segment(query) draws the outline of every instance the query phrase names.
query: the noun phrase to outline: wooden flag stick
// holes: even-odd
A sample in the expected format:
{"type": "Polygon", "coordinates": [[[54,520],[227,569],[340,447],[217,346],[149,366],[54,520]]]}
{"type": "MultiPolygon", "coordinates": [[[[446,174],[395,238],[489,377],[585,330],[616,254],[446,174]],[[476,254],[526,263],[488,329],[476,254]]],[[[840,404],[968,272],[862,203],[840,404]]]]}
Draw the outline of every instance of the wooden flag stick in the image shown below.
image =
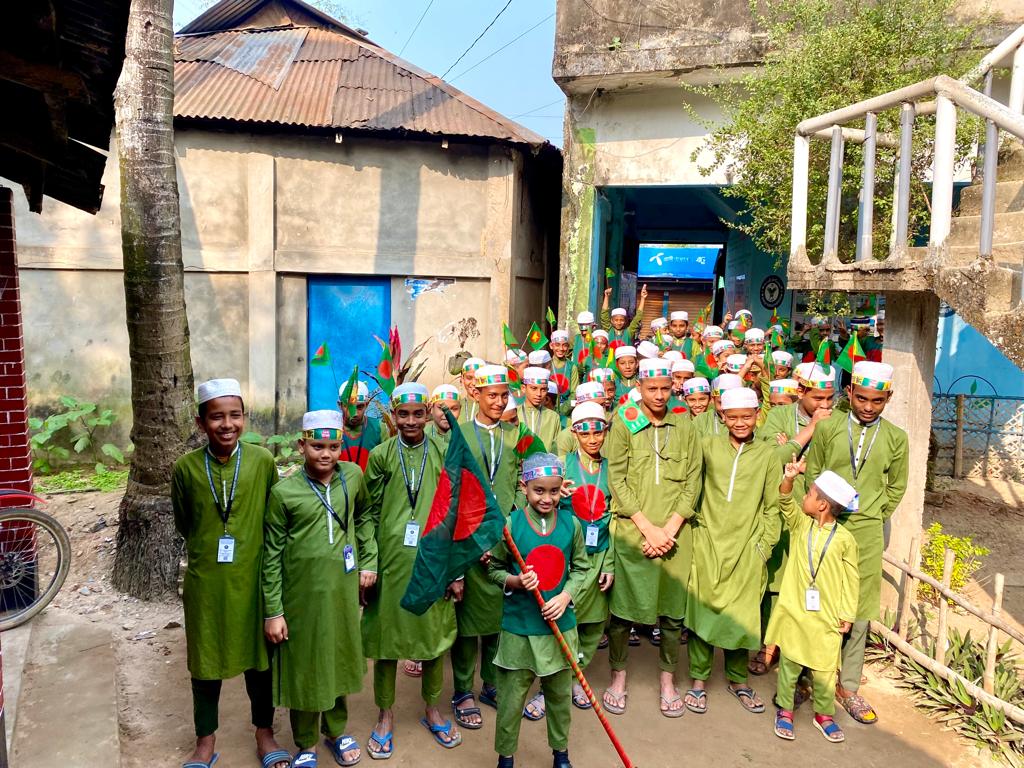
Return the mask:
{"type": "MultiPolygon", "coordinates": [[[[603,727],[625,768],[635,768],[635,764],[630,759],[619,740],[577,662],[562,633],[554,621],[548,620],[548,624],[572,670],[591,704],[594,712],[603,727]]],[[[506,545],[518,564],[521,572],[527,572],[527,565],[513,539],[509,529],[506,525],[503,531],[504,540],[506,545]]],[[[545,601],[539,589],[532,591],[540,608],[544,607],[545,601]]]]}

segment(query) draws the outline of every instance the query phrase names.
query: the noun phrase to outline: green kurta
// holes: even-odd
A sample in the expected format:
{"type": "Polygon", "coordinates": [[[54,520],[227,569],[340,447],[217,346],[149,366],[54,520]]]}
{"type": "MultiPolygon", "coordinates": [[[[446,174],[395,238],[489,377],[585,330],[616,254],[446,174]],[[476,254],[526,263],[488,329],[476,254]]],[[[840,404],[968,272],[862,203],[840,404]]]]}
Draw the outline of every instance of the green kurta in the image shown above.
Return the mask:
{"type": "Polygon", "coordinates": [[[693,561],[689,582],[690,600],[687,607],[686,625],[708,644],[725,649],[758,649],[760,645],[760,605],[767,581],[766,563],[779,536],[781,527],[778,506],[778,488],[782,475],[780,464],[771,447],[764,442],[755,440],[734,449],[729,436],[705,436],[703,443],[705,472],[701,502],[693,526],[693,561]]]}
{"type": "Polygon", "coordinates": [[[713,402],[711,402],[705,412],[693,418],[691,423],[701,438],[710,435],[727,435],[728,431],[725,427],[723,421],[718,415],[713,402]]]}
{"type": "MultiPolygon", "coordinates": [[[[360,633],[359,576],[361,552],[373,538],[372,523],[368,514],[369,499],[361,471],[352,462],[340,462],[329,488],[329,502],[345,525],[340,526],[311,488],[303,470],[278,484],[272,491],[266,514],[263,584],[266,618],[283,615],[288,625],[289,639],[276,646],[271,657],[274,705],[309,712],[331,711],[338,697],[360,691],[366,668],[360,633]],[[353,546],[356,567],[346,574],[344,549],[353,546]]],[[[312,481],[323,495],[325,486],[312,481]]]]}
{"type": "Polygon", "coordinates": [[[781,495],[780,507],[790,534],[798,549],[787,564],[778,602],[771,616],[766,633],[766,642],[780,646],[788,659],[814,670],[833,673],[839,666],[842,641],[839,624],[844,621],[853,622],[856,617],[859,589],[859,575],[857,546],[852,534],[836,522],[836,531],[822,559],[821,555],[833,526],[819,527],[814,519],[804,514],[793,496],[781,495]],[[811,583],[810,566],[807,555],[808,539],[816,570],[815,587],[819,591],[820,611],[806,611],[805,594],[811,583]]]}
{"type": "Polygon", "coordinates": [[[518,407],[519,419],[521,424],[525,424],[546,446],[554,449],[559,434],[561,430],[561,421],[557,412],[545,407],[537,408],[525,402],[518,407]]]}
{"type": "Polygon", "coordinates": [[[188,668],[193,678],[207,680],[228,679],[250,669],[267,669],[268,657],[263,632],[263,601],[260,586],[260,572],[263,556],[263,527],[268,494],[278,479],[273,456],[264,448],[250,444],[241,444],[225,465],[211,457],[209,463],[213,484],[222,503],[230,496],[237,461],[241,458],[235,494],[227,524],[227,534],[234,538],[234,557],[232,563],[218,563],[218,545],[225,532],[225,525],[213,497],[206,471],[206,447],[189,452],[176,461],[172,473],[171,497],[176,530],[184,537],[187,556],[183,593],[188,668]]]}
{"type": "Polygon", "coordinates": [[[603,460],[596,471],[590,472],[585,468],[583,462],[590,462],[575,451],[565,456],[565,478],[574,482],[573,496],[561,500],[560,509],[575,514],[579,520],[586,540],[586,532],[591,523],[598,529],[598,544],[586,547],[590,569],[579,591],[573,593],[576,615],[578,624],[602,623],[608,620],[610,592],[601,592],[597,579],[603,574],[614,574],[614,543],[610,528],[612,517],[610,507],[610,487],[608,483],[608,460],[603,460]]]}
{"type": "Polygon", "coordinates": [[[616,384],[616,400],[620,399],[631,391],[634,387],[638,386],[639,381],[637,376],[635,375],[629,379],[619,376],[616,384]]]}
{"type": "Polygon", "coordinates": [[[623,345],[631,346],[634,342],[643,320],[642,312],[637,311],[626,327],[621,330],[614,328],[611,323],[611,319],[610,311],[603,309],[600,314],[600,319],[602,326],[609,335],[609,342],[610,346],[617,342],[623,345]]]}
{"type": "Polygon", "coordinates": [[[355,463],[365,472],[370,451],[382,442],[382,434],[380,420],[366,416],[363,428],[356,434],[351,433],[347,428],[343,430],[341,460],[355,463]]]}
{"type": "Polygon", "coordinates": [[[468,397],[466,397],[463,402],[458,421],[461,424],[471,423],[479,411],[479,407],[477,402],[468,397]]]}
{"type": "Polygon", "coordinates": [[[451,434],[451,430],[442,431],[433,423],[429,423],[425,429],[425,433],[430,437],[436,440],[442,446],[442,453],[446,450],[450,440],[451,434]]]}
{"type": "Polygon", "coordinates": [[[688,520],[693,517],[700,488],[703,461],[699,437],[686,417],[668,413],[659,427],[649,424],[633,435],[619,417],[614,417],[606,443],[613,514],[617,517],[612,526],[616,583],[612,591],[610,607],[613,616],[650,626],[661,616],[681,620],[686,614],[687,590],[692,554],[692,532],[689,523],[679,529],[676,546],[662,557],[646,558],[642,550],[643,537],[629,518],[641,511],[654,526],[664,526],[674,513],[688,520]]]}
{"type": "Polygon", "coordinates": [[[386,441],[371,452],[365,477],[366,486],[370,501],[369,513],[374,526],[375,536],[361,552],[360,570],[377,572],[377,582],[369,595],[362,619],[363,650],[367,658],[431,660],[440,656],[450,648],[456,636],[455,607],[451,600],[439,600],[420,617],[400,607],[400,601],[411,577],[419,546],[405,546],[406,526],[411,522],[418,524],[420,536],[425,527],[444,462],[445,447],[435,438],[428,437],[418,446],[410,448],[399,444],[401,438],[397,436],[386,441]],[[411,507],[405,476],[415,490],[416,506],[411,507]],[[404,475],[399,455],[400,446],[405,464],[404,475]]]}
{"type": "Polygon", "coordinates": [[[879,615],[882,566],[882,555],[884,547],[883,524],[893,513],[906,491],[908,476],[908,439],[906,433],[885,419],[865,428],[850,414],[835,411],[831,417],[817,424],[807,460],[807,480],[812,483],[824,470],[833,470],[857,489],[859,496],[859,511],[842,515],[839,520],[853,535],[858,546],[860,582],[857,621],[876,620],[879,615]],[[851,451],[856,455],[861,433],[867,429],[855,480],[852,468],[851,451]]]}
{"type": "MultiPolygon", "coordinates": [[[[519,427],[503,422],[489,429],[475,421],[460,426],[471,452],[480,465],[484,475],[488,477],[502,513],[507,517],[515,505],[521,466],[521,461],[515,451],[519,433],[519,427]]],[[[502,605],[501,590],[488,579],[485,566],[475,563],[465,575],[464,597],[456,606],[459,635],[465,637],[485,636],[500,632],[502,605]]]]}
{"type": "Polygon", "coordinates": [[[681,352],[685,358],[692,361],[696,359],[697,355],[701,350],[699,343],[690,336],[679,338],[670,335],[666,337],[666,343],[665,350],[672,350],[681,352]]]}

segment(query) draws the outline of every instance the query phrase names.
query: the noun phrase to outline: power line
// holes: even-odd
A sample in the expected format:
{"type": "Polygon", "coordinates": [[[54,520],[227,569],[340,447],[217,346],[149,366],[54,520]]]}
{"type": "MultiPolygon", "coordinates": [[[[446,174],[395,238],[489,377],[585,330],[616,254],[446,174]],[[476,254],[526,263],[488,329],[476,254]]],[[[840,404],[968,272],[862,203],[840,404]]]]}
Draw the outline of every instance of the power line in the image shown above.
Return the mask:
{"type": "Polygon", "coordinates": [[[434,0],[429,0],[427,5],[407,39],[403,45],[399,52],[399,56],[401,56],[418,29],[421,23],[433,4],[434,0]]]}
{"type": "Polygon", "coordinates": [[[519,40],[527,34],[540,26],[555,16],[554,12],[522,33],[512,40],[486,56],[475,64],[452,78],[451,83],[462,77],[495,55],[519,40]]]}
{"type": "Polygon", "coordinates": [[[516,118],[531,115],[536,112],[542,109],[558,104],[563,103],[564,97],[537,107],[536,107],[528,111],[511,116],[512,118],[516,118]]]}
{"type": "Polygon", "coordinates": [[[502,8],[491,21],[471,44],[446,71],[442,74],[441,79],[444,79],[447,75],[473,48],[486,33],[497,21],[500,17],[511,4],[512,0],[508,0],[502,8]]]}

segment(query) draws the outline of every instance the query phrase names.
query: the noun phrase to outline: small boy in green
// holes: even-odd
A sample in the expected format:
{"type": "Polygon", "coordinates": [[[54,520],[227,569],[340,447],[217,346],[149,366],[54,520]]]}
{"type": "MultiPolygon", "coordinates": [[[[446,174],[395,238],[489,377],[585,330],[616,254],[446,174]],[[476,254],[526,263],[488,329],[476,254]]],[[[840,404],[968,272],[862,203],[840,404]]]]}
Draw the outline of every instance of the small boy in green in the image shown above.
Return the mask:
{"type": "MultiPolygon", "coordinates": [[[[355,463],[365,472],[370,450],[371,452],[382,440],[382,436],[380,420],[369,416],[367,412],[370,398],[367,384],[359,381],[355,408],[351,413],[345,412],[341,460],[355,463]]],[[[346,407],[339,398],[344,392],[344,385],[339,393],[338,408],[344,411],[346,407]]]]}
{"type": "Polygon", "coordinates": [[[499,678],[498,714],[494,738],[499,768],[512,768],[527,696],[535,679],[539,678],[546,705],[548,742],[553,752],[553,768],[571,768],[568,755],[568,734],[571,716],[571,669],[547,621],[555,622],[573,653],[577,653],[578,641],[573,596],[581,594],[590,566],[581,525],[575,516],[559,510],[564,473],[562,463],[554,454],[537,453],[523,461],[522,482],[527,504],[524,509],[514,510],[508,528],[528,568],[523,573],[503,541],[493,548],[488,566],[489,579],[504,589],[504,603],[498,649],[494,662],[499,678]],[[539,589],[546,603],[542,609],[530,591],[539,589]]]}
{"type": "Polygon", "coordinates": [[[431,394],[429,409],[429,422],[426,428],[427,435],[440,441],[441,445],[446,448],[450,439],[451,427],[444,415],[443,408],[447,407],[459,421],[462,411],[462,401],[458,390],[454,385],[443,384],[435,388],[431,394]]]}
{"type": "Polygon", "coordinates": [[[561,429],[561,423],[558,413],[546,406],[551,371],[541,367],[531,366],[523,370],[521,380],[523,399],[522,404],[518,406],[520,424],[524,424],[547,446],[554,447],[556,440],[561,429]]]}
{"type": "Polygon", "coordinates": [[[278,478],[273,457],[264,447],[239,443],[245,420],[240,384],[235,379],[214,379],[199,385],[197,426],[207,435],[208,444],[182,456],[175,463],[172,474],[171,497],[175,526],[185,541],[187,560],[183,596],[188,663],[192,686],[196,747],[184,768],[208,768],[220,757],[214,750],[222,681],[243,673],[256,735],[258,756],[265,768],[287,768],[291,756],[276,743],[273,733],[274,710],[266,646],[261,633],[262,597],[260,587],[260,566],[263,548],[263,528],[267,497],[278,478]]]}
{"type": "Polygon", "coordinates": [[[856,619],[860,577],[857,544],[852,533],[837,522],[837,517],[857,508],[857,492],[852,486],[832,471],[824,471],[808,489],[799,508],[793,497],[794,481],[806,469],[806,462],[794,460],[786,465],[780,491],[780,507],[793,542],[799,546],[788,560],[777,605],[768,624],[766,641],[782,648],[777,681],[775,734],[789,741],[795,738],[793,721],[794,691],[803,667],[812,671],[813,683],[814,725],[832,743],[844,741],[844,733],[834,721],[836,680],[843,637],[856,619]]]}
{"type": "Polygon", "coordinates": [[[354,738],[344,734],[348,717],[346,695],[359,692],[366,669],[360,633],[360,592],[372,585],[374,574],[360,574],[359,555],[373,535],[368,496],[361,472],[355,463],[338,461],[342,450],[342,414],[336,410],[306,412],[299,447],[304,459],[303,469],[275,486],[266,512],[263,582],[266,615],[264,633],[274,647],[271,660],[275,704],[288,708],[293,736],[299,750],[292,764],[294,768],[317,767],[316,743],[321,732],[338,765],[351,766],[360,760],[360,747],[354,738]]]}

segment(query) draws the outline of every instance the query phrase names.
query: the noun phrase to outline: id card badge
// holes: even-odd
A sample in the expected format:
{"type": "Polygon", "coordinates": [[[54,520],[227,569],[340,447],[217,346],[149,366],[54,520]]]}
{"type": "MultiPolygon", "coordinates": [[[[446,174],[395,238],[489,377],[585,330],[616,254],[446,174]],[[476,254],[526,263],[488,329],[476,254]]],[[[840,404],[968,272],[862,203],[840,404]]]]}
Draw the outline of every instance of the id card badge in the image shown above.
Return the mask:
{"type": "Polygon", "coordinates": [[[345,572],[350,573],[356,569],[356,561],[353,547],[349,544],[344,546],[343,553],[345,572]]]}
{"type": "Polygon", "coordinates": [[[591,524],[587,526],[585,534],[585,545],[589,547],[595,547],[598,545],[599,533],[599,528],[595,525],[591,524]]]}
{"type": "Polygon", "coordinates": [[[810,587],[805,590],[805,609],[810,612],[816,612],[820,611],[820,592],[814,587],[810,587]]]}
{"type": "Polygon", "coordinates": [[[218,542],[217,563],[232,563],[234,558],[235,540],[231,535],[225,535],[219,538],[218,542]]]}
{"type": "Polygon", "coordinates": [[[409,547],[417,547],[420,533],[420,526],[418,522],[412,521],[406,524],[404,539],[404,546],[409,547]]]}

